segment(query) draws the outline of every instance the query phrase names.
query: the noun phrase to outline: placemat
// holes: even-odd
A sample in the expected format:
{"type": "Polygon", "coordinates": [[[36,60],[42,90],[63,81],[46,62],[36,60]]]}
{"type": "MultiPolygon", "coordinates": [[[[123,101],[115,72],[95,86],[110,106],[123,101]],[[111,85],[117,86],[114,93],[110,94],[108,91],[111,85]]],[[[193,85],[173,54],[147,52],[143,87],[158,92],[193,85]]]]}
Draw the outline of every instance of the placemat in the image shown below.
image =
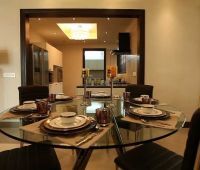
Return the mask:
{"type": "MultiPolygon", "coordinates": [[[[90,132],[83,132],[83,133],[76,135],[71,135],[73,136],[67,135],[68,136],[53,135],[49,135],[50,139],[52,136],[54,139],[54,141],[56,141],[60,144],[72,146],[76,146],[76,141],[80,140],[83,136],[88,135],[86,134],[90,132]]],[[[108,130],[114,125],[112,124],[111,124],[106,127],[100,127],[103,129],[100,133],[99,131],[98,134],[88,141],[77,147],[82,148],[87,148],[94,144],[97,141],[104,135],[105,135],[108,130]]],[[[24,131],[30,132],[34,134],[39,134],[43,135],[46,134],[42,131],[41,131],[40,127],[41,123],[45,120],[41,120],[41,121],[20,127],[21,130],[24,131]]]]}

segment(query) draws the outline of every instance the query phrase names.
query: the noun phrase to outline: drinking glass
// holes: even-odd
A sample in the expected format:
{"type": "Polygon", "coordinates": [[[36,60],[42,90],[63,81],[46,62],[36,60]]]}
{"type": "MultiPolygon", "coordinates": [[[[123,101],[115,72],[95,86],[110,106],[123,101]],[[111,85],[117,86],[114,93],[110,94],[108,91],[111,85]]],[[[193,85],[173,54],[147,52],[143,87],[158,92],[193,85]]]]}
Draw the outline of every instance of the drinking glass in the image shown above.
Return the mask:
{"type": "Polygon", "coordinates": [[[108,108],[97,108],[96,110],[96,114],[95,114],[97,122],[100,126],[105,126],[109,125],[110,121],[111,121],[110,114],[110,109],[108,108]]]}

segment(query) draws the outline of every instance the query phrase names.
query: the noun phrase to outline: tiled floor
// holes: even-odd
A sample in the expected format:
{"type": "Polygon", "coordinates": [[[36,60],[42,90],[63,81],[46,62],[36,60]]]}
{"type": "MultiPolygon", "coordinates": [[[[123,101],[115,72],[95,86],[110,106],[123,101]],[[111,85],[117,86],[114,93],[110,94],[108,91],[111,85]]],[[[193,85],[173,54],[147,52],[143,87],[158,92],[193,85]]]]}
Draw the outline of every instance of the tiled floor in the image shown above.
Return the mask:
{"type": "MultiPolygon", "coordinates": [[[[86,170],[103,170],[101,169],[108,170],[115,170],[115,165],[113,161],[114,159],[117,155],[114,149],[109,149],[111,150],[96,150],[93,152],[88,164],[86,170]]],[[[188,129],[184,128],[178,132],[168,137],[158,141],[156,142],[170,149],[179,154],[183,155],[186,141],[187,137],[188,129]]],[[[71,170],[75,159],[75,155],[71,150],[57,149],[56,148],[56,152],[60,161],[63,170],[71,170]]],[[[19,147],[19,142],[18,142],[7,137],[1,134],[0,135],[0,151],[1,151],[17,147],[19,147]]]]}

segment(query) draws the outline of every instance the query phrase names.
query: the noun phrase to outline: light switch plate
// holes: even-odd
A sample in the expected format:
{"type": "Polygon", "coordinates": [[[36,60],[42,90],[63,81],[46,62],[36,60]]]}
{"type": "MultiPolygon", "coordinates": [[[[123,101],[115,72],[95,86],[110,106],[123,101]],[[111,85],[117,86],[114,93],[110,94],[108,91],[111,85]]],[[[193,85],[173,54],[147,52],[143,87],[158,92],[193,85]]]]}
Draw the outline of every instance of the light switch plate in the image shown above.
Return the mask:
{"type": "Polygon", "coordinates": [[[3,73],[3,77],[8,78],[15,78],[15,73],[3,73]]]}

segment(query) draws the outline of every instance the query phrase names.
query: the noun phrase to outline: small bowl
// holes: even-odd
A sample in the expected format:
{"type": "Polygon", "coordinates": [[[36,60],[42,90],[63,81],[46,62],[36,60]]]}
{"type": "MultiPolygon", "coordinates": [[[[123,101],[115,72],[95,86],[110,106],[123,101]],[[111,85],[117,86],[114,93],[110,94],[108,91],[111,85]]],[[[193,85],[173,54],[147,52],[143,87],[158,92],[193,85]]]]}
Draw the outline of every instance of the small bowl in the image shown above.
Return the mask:
{"type": "Polygon", "coordinates": [[[154,112],[154,108],[150,107],[151,108],[142,108],[143,112],[147,114],[153,114],[154,112]]]}
{"type": "Polygon", "coordinates": [[[62,119],[61,118],[62,123],[66,124],[73,123],[75,120],[76,113],[74,112],[64,112],[60,114],[60,115],[62,119]]]}

